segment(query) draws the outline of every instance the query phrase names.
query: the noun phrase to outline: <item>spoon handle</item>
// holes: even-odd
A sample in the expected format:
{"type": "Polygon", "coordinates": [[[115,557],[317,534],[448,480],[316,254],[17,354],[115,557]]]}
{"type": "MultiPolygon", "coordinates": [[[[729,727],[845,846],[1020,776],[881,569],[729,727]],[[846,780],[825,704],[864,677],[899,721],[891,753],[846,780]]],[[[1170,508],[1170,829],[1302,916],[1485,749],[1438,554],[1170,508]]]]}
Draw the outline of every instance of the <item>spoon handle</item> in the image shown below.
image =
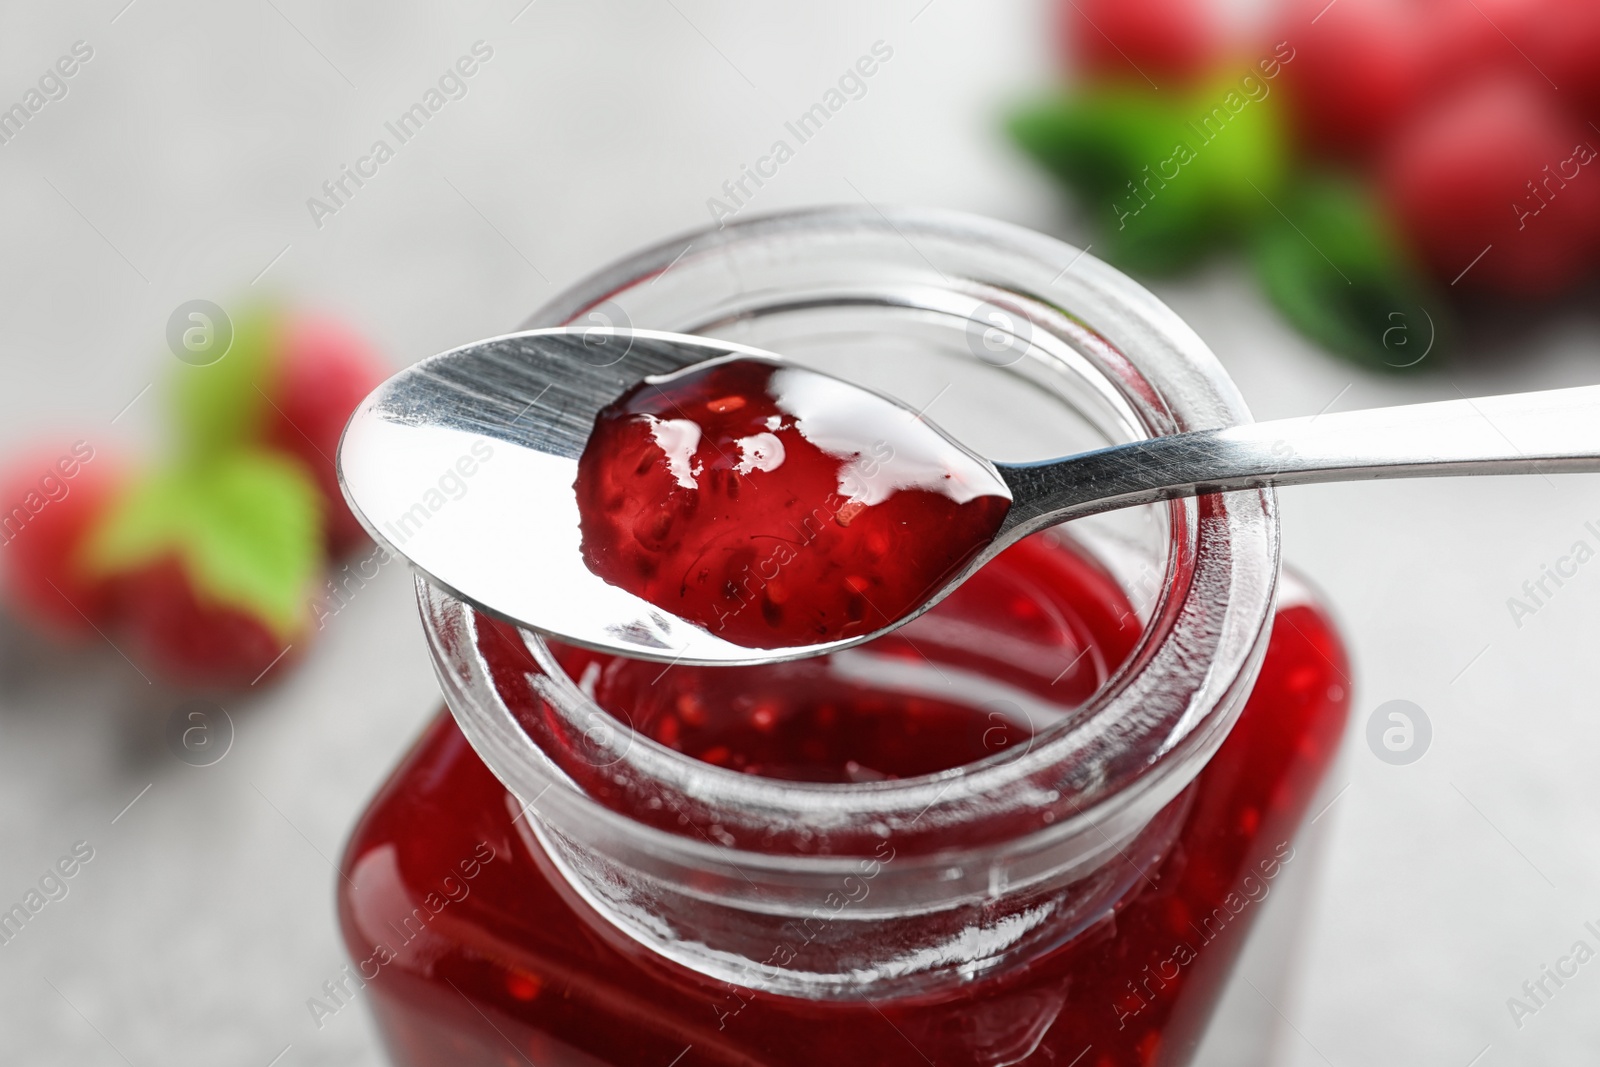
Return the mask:
{"type": "Polygon", "coordinates": [[[1101,511],[1217,491],[1359,479],[1600,471],[1600,385],[1318,415],[1152,438],[1055,460],[1026,464],[996,464],[1016,498],[1005,526],[1036,528],[1101,511]]]}

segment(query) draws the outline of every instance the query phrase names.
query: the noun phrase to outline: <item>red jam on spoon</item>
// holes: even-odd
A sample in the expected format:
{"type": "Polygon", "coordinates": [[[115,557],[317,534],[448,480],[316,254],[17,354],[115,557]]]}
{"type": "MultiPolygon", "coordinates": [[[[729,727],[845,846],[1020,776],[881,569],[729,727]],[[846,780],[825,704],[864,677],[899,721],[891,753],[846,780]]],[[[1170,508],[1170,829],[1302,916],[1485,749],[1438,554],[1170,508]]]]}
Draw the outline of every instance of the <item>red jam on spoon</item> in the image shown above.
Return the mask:
{"type": "Polygon", "coordinates": [[[1011,505],[1010,492],[993,468],[886,398],[820,373],[766,359],[735,357],[644,380],[601,411],[578,466],[577,492],[584,561],[601,578],[740,646],[773,649],[858,636],[881,628],[912,612],[991,540],[1011,505]]]}

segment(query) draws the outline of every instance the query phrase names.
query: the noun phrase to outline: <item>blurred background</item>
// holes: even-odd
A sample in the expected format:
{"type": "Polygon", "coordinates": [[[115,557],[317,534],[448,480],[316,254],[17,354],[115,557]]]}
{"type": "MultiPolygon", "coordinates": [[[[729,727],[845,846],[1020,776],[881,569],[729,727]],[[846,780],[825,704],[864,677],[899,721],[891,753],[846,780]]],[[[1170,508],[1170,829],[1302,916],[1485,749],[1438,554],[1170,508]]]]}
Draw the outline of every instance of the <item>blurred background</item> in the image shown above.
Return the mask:
{"type": "MultiPolygon", "coordinates": [[[[1133,272],[1191,323],[1228,367],[1259,418],[1600,382],[1600,10],[1585,0],[1341,0],[1212,8],[1191,0],[713,4],[703,0],[418,2],[67,0],[0,8],[0,452],[4,452],[6,612],[0,652],[0,911],[22,904],[32,918],[0,932],[0,1062],[91,1064],[379,1064],[362,1009],[315,1022],[304,1005],[345,962],[333,919],[334,862],[357,813],[439,702],[402,567],[387,565],[342,522],[318,523],[338,429],[351,405],[391,368],[515,325],[570,282],[643,245],[724,219],[824,202],[942,206],[981,213],[1058,235],[1133,272]],[[758,185],[737,183],[819,101],[832,117],[758,185]],[[881,59],[872,77],[840,81],[864,54],[881,59]]],[[[1354,718],[1314,828],[1325,839],[1294,982],[1277,994],[1289,1064],[1580,1064],[1600,1045],[1600,964],[1584,967],[1530,1016],[1507,1003],[1600,922],[1600,731],[1594,649],[1600,610],[1600,480],[1569,476],[1328,486],[1282,493],[1285,555],[1325,591],[1345,625],[1356,665],[1354,718]],[[1369,740],[1368,719],[1397,700],[1419,729],[1403,760],[1369,740]]]]}

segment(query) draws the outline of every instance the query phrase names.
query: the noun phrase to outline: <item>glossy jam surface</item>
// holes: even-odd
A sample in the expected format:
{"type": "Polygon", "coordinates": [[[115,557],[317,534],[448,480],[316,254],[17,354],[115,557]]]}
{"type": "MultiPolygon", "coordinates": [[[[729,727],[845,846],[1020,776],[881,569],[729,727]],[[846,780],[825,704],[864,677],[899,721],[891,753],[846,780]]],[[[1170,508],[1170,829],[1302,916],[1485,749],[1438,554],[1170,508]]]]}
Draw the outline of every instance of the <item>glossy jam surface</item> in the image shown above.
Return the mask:
{"type": "Polygon", "coordinates": [[[583,560],[600,577],[739,646],[773,648],[822,642],[872,632],[916,608],[993,537],[1011,503],[1008,489],[992,470],[903,408],[847,383],[803,368],[752,358],[734,358],[691,367],[670,376],[646,379],[600,412],[579,464],[577,485],[583,560]]]}
{"type": "MultiPolygon", "coordinates": [[[[1262,900],[1295,857],[1294,836],[1340,738],[1348,699],[1344,650],[1326,615],[1309,602],[1291,602],[1277,616],[1263,670],[1231,736],[1173,808],[1183,814],[1178,836],[1158,865],[1099,924],[1058,950],[945,995],[868,1003],[815,1003],[745,992],[730,1014],[729,988],[618,946],[548,880],[513,823],[521,808],[479,760],[446,713],[439,717],[373,802],[348,845],[340,888],[341,919],[355,974],[398,1065],[734,1065],[775,1067],[1026,1064],[1030,1067],[1144,1067],[1187,1064],[1262,900]]],[[[718,690],[690,671],[669,686],[649,695],[649,679],[622,669],[611,679],[591,678],[598,694],[645,701],[642,726],[663,743],[757,773],[818,779],[912,772],[988,753],[971,731],[995,725],[981,698],[920,704],[888,675],[822,675],[718,690]],[[846,732],[823,713],[824,703],[856,725],[846,732]]],[[[1009,579],[1027,572],[1035,584],[1017,591],[1045,616],[1070,601],[1074,617],[1027,624],[1031,609],[999,597],[947,601],[928,615],[953,629],[937,648],[910,634],[930,662],[954,676],[986,677],[1011,699],[1049,686],[1048,668],[1023,652],[998,651],[1025,632],[1062,653],[1080,640],[1091,650],[1059,683],[1085,686],[1128,653],[1127,603],[1099,578],[1099,569],[1060,546],[1035,538],[1026,553],[1008,558],[1009,579]]]]}

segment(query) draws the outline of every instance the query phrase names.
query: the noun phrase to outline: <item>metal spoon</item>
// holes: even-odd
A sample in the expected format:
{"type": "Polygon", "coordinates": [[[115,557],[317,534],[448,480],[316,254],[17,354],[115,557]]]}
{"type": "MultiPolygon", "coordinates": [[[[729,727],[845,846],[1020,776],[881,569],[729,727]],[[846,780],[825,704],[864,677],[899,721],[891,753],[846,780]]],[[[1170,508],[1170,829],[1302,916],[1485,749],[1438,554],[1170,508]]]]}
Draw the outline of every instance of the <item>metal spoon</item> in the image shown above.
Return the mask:
{"type": "Polygon", "coordinates": [[[1044,462],[992,465],[1012,491],[1013,504],[993,542],[918,607],[881,631],[824,643],[761,650],[733,644],[595,576],[582,561],[573,480],[597,412],[642,378],[733,354],[778,357],[725,341],[651,331],[546,329],[488,339],[424,360],[386,381],[354,412],[342,439],[337,463],[345,495],[368,531],[434,583],[492,615],[570,643],[644,659],[714,665],[774,662],[822,654],[869,640],[921,614],[1007,546],[1038,529],[1098,512],[1209,492],[1367,478],[1600,471],[1600,386],[1347,412],[1159,437],[1044,462]]]}

